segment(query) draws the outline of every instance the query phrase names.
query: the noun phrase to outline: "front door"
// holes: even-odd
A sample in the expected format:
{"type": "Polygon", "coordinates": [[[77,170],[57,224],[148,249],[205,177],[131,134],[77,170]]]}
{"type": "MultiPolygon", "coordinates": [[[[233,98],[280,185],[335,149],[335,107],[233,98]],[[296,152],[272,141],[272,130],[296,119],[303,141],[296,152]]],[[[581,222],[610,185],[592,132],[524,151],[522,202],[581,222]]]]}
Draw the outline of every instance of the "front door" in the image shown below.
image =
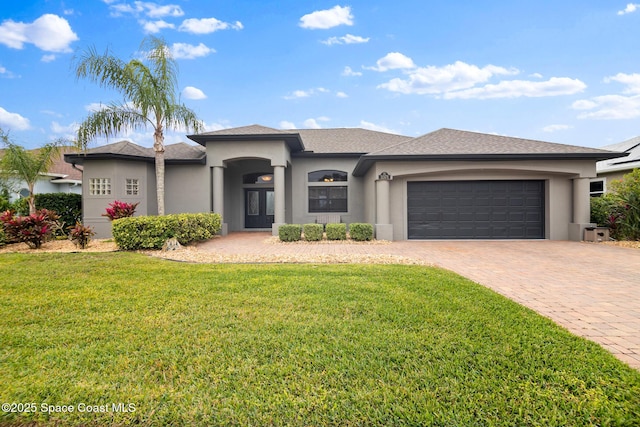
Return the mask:
{"type": "Polygon", "coordinates": [[[245,228],[271,228],[274,221],[274,192],[272,188],[257,188],[255,189],[245,189],[245,228]]]}

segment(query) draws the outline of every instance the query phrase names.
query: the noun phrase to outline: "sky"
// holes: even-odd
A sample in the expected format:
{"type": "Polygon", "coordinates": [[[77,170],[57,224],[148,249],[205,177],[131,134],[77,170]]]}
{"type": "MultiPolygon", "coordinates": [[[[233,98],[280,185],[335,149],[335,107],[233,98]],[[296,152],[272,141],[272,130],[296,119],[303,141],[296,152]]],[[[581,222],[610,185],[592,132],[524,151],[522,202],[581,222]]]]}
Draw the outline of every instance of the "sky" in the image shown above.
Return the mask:
{"type": "MultiPolygon", "coordinates": [[[[443,127],[598,148],[640,136],[640,3],[614,0],[543,0],[518,2],[502,0],[353,0],[349,2],[316,0],[171,0],[167,1],[93,0],[0,0],[0,126],[14,142],[31,149],[62,137],[73,141],[76,128],[98,105],[122,101],[121,95],[74,76],[74,58],[90,48],[111,53],[126,61],[140,57],[140,44],[147,35],[164,38],[179,66],[179,100],[196,113],[208,131],[255,124],[281,129],[358,127],[416,137],[443,127]]],[[[140,129],[109,139],[96,139],[89,147],[126,139],[147,147],[152,146],[152,129],[140,129]]],[[[167,131],[165,143],[189,142],[184,130],[167,131]]]]}

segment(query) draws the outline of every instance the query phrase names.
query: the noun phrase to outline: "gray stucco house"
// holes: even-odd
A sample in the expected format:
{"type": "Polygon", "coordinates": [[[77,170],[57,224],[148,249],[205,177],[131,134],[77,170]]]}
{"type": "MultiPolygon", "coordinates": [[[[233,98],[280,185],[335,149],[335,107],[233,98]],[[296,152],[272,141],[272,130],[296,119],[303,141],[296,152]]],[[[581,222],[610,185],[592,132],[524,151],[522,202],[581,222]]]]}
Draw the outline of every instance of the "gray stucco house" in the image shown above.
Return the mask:
{"type": "MultiPolygon", "coordinates": [[[[376,238],[390,240],[421,239],[528,239],[581,240],[584,228],[589,225],[589,183],[596,175],[596,162],[621,156],[618,152],[449,129],[441,129],[416,138],[356,128],[281,130],[253,125],[187,136],[198,145],[182,143],[166,146],[166,213],[217,211],[223,218],[223,234],[230,231],[271,230],[275,233],[281,224],[338,221],[345,223],[364,222],[375,224],[376,238]]],[[[83,167],[84,222],[104,237],[110,235],[110,226],[103,214],[108,204],[115,200],[139,203],[137,215],[157,214],[153,150],[123,141],[91,149],[85,153],[65,155],[66,162],[83,167]]]]}

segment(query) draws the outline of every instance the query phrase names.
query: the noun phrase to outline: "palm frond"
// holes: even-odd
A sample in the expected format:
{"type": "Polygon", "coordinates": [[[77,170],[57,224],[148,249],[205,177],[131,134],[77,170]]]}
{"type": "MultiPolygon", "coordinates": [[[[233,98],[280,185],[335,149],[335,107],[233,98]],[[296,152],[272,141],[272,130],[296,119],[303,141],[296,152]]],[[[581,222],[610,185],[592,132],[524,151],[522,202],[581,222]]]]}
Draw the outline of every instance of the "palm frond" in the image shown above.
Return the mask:
{"type": "Polygon", "coordinates": [[[88,142],[99,136],[111,137],[115,136],[119,133],[140,128],[145,128],[148,124],[152,124],[147,117],[143,115],[137,110],[126,105],[112,104],[106,108],[95,112],[89,115],[81,124],[78,129],[76,145],[82,149],[86,149],[88,142]]]}

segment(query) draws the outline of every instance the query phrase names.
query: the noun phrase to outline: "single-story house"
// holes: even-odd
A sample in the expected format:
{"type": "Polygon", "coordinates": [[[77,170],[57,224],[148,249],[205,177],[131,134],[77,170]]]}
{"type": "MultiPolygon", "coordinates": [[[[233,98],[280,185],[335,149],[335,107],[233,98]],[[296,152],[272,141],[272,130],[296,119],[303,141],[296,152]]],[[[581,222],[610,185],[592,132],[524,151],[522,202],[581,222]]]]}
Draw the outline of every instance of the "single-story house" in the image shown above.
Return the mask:
{"type": "MultiPolygon", "coordinates": [[[[596,177],[596,162],[624,155],[612,151],[442,128],[417,138],[356,128],[280,130],[256,125],[188,135],[197,145],[182,143],[166,146],[165,213],[213,211],[223,216],[223,234],[231,231],[272,230],[275,234],[281,224],[341,221],[345,223],[364,222],[374,224],[376,238],[389,240],[424,239],[527,239],[582,240],[584,227],[590,226],[589,179],[596,177]]],[[[157,213],[153,150],[124,141],[91,149],[85,153],[65,155],[67,163],[83,166],[84,224],[94,227],[99,237],[109,236],[111,228],[103,214],[111,201],[139,202],[137,214],[144,215],[157,213]]]]}
{"type": "MultiPolygon", "coordinates": [[[[65,161],[64,155],[79,152],[75,147],[62,147],[60,155],[55,158],[47,173],[41,173],[34,186],[34,194],[51,193],[69,193],[82,194],[82,171],[76,168],[71,164],[65,161]]],[[[22,180],[12,178],[7,182],[9,193],[9,199],[12,202],[20,198],[24,198],[29,196],[28,184],[22,180]]],[[[0,150],[0,159],[2,156],[3,150],[0,150]]],[[[38,149],[32,150],[37,151],[38,149]]]]}
{"type": "Polygon", "coordinates": [[[600,196],[610,189],[609,185],[613,181],[622,179],[624,175],[629,173],[635,169],[640,167],[640,137],[636,137],[620,143],[605,146],[601,149],[612,151],[622,152],[627,154],[625,157],[608,159],[597,162],[596,167],[597,177],[592,179],[590,185],[590,194],[593,196],[600,196]]]}

